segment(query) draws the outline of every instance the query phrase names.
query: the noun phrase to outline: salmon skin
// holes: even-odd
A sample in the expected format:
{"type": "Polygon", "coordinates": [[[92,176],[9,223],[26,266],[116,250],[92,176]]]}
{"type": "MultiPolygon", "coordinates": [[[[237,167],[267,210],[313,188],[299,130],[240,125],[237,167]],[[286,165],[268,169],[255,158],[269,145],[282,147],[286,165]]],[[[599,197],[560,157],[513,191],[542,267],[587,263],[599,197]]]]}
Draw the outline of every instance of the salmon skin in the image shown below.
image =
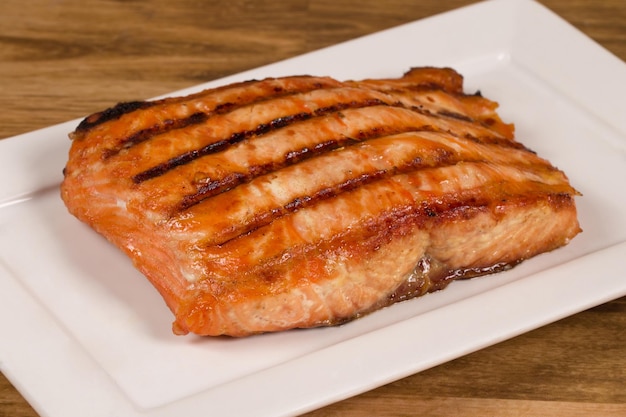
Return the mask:
{"type": "Polygon", "coordinates": [[[85,118],[71,135],[72,143],[60,193],[69,211],[126,253],[156,288],[174,315],[173,333],[242,336],[298,328],[337,325],[397,302],[445,288],[451,281],[505,270],[528,258],[561,247],[580,232],[575,203],[576,192],[564,173],[514,139],[514,125],[503,122],[496,112],[497,103],[479,95],[463,92],[463,77],[451,68],[413,68],[400,78],[339,81],[328,77],[298,76],[252,80],[210,89],[188,96],[141,102],[123,103],[85,118]]]}

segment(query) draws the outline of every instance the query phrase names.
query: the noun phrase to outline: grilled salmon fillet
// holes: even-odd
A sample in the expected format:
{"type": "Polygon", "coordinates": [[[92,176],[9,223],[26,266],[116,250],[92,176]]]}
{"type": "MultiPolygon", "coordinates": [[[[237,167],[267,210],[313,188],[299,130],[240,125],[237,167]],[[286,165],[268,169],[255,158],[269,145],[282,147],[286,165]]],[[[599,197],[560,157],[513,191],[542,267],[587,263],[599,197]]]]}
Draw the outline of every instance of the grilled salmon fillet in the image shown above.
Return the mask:
{"type": "Polygon", "coordinates": [[[175,316],[173,331],[177,334],[244,336],[259,333],[339,324],[402,300],[444,288],[452,281],[507,269],[526,259],[566,244],[580,232],[575,205],[576,193],[565,174],[515,140],[513,125],[503,122],[496,112],[497,103],[477,94],[464,94],[462,76],[450,68],[414,68],[400,78],[340,81],[327,77],[297,76],[240,82],[186,96],[152,101],[123,103],[85,118],[71,135],[72,144],[60,191],[70,212],[124,251],[160,293],[175,316]]]}

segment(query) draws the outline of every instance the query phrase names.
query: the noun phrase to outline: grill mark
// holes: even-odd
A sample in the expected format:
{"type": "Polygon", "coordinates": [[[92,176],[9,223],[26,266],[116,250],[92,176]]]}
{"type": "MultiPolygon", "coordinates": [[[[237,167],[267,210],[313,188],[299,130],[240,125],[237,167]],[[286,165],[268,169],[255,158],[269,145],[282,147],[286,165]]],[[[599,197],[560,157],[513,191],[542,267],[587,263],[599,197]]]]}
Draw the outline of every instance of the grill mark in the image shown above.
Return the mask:
{"type": "Polygon", "coordinates": [[[156,102],[138,101],[134,101],[130,102],[122,102],[101,112],[93,114],[87,117],[80,122],[75,131],[76,134],[84,133],[96,126],[111,120],[119,119],[123,115],[139,109],[145,109],[157,104],[156,102]]]}
{"type": "Polygon", "coordinates": [[[262,124],[251,130],[233,133],[230,137],[210,144],[200,149],[189,151],[168,160],[149,169],[137,174],[133,178],[133,182],[137,184],[159,176],[176,167],[187,164],[200,157],[221,151],[250,137],[267,133],[271,131],[295,122],[299,120],[306,120],[313,116],[309,113],[301,113],[293,115],[287,116],[275,119],[268,123],[262,124]]]}
{"type": "MultiPolygon", "coordinates": [[[[119,147],[111,149],[105,149],[102,154],[102,159],[106,160],[118,154],[122,150],[148,140],[155,136],[186,127],[204,123],[213,114],[225,114],[247,105],[258,103],[290,95],[308,92],[325,87],[323,82],[318,81],[305,88],[298,88],[286,89],[281,86],[275,86],[272,91],[276,94],[259,96],[252,100],[241,100],[237,102],[228,102],[219,104],[211,111],[207,113],[198,112],[181,119],[169,119],[162,124],[153,126],[143,129],[120,141],[119,147]]],[[[164,100],[151,102],[135,102],[121,103],[114,107],[86,118],[75,131],[81,133],[100,123],[121,117],[123,114],[162,103],[164,100]]],[[[220,142],[218,146],[208,146],[198,151],[192,151],[169,160],[171,167],[166,169],[161,165],[134,176],[134,182],[139,183],[160,175],[177,166],[185,164],[199,157],[224,149],[230,145],[220,142]]],[[[454,119],[472,123],[477,122],[467,116],[446,110],[433,113],[424,109],[423,106],[406,106],[397,101],[393,105],[406,108],[431,117],[441,117],[454,119]]],[[[245,138],[235,134],[231,137],[230,144],[235,144],[248,137],[263,134],[280,127],[280,120],[285,118],[278,118],[267,124],[259,125],[254,133],[244,132],[245,138]]],[[[501,145],[517,145],[516,148],[531,151],[520,144],[513,143],[507,140],[500,140],[493,138],[489,143],[501,145]]],[[[468,139],[480,142],[483,140],[468,135],[468,139]]],[[[247,84],[258,81],[251,80],[240,84],[247,84]]],[[[440,87],[429,85],[428,89],[435,89],[440,87]]],[[[318,109],[318,112],[323,112],[327,109],[318,109]]],[[[383,104],[383,101],[375,100],[379,104],[383,104]]]]}
{"type": "MultiPolygon", "coordinates": [[[[493,145],[503,147],[507,147],[525,151],[536,154],[536,152],[528,148],[521,143],[503,136],[482,136],[478,137],[466,132],[463,136],[463,138],[480,144],[493,145]]],[[[405,107],[423,115],[437,119],[438,118],[458,120],[459,121],[481,126],[489,129],[493,123],[477,121],[468,116],[454,112],[444,111],[439,111],[434,113],[422,106],[411,106],[409,107],[405,107]]],[[[449,130],[445,132],[458,138],[460,136],[449,130]]]]}
{"type": "MultiPolygon", "coordinates": [[[[301,209],[312,206],[321,202],[338,196],[343,193],[352,191],[369,184],[389,178],[396,175],[406,174],[416,170],[422,169],[426,166],[420,158],[415,158],[400,166],[368,172],[329,187],[324,188],[311,195],[305,195],[296,197],[282,206],[273,208],[256,214],[252,219],[239,227],[239,231],[235,230],[231,230],[238,234],[229,237],[220,242],[211,243],[219,247],[239,238],[244,237],[263,227],[268,225],[280,218],[295,212],[301,209]]],[[[438,165],[429,168],[440,168],[456,164],[460,160],[452,153],[444,152],[437,159],[438,165]]],[[[430,216],[437,216],[437,214],[430,214],[430,216]]]]}
{"type": "MultiPolygon", "coordinates": [[[[337,197],[343,193],[356,190],[361,187],[399,175],[407,174],[426,168],[438,169],[455,165],[460,161],[472,163],[486,163],[480,158],[474,159],[462,158],[458,155],[442,149],[440,154],[435,159],[436,163],[433,165],[424,163],[421,158],[415,158],[407,161],[400,166],[368,172],[334,185],[317,191],[311,195],[298,196],[281,206],[268,209],[262,212],[256,213],[254,217],[238,227],[234,224],[230,229],[229,236],[221,241],[209,243],[210,245],[220,247],[240,238],[245,237],[285,216],[329,199],[337,197]]],[[[493,203],[494,199],[485,199],[483,195],[476,196],[472,195],[459,199],[449,193],[428,203],[423,203],[418,209],[420,217],[440,220],[445,220],[445,216],[457,217],[466,215],[474,208],[486,207],[493,203]]],[[[560,192],[550,191],[552,186],[545,184],[545,189],[535,190],[535,194],[549,195],[552,200],[568,203],[573,198],[566,192],[560,192]]],[[[527,192],[524,197],[520,195],[512,195],[509,199],[529,198],[527,192]]],[[[494,185],[500,187],[496,184],[490,183],[486,187],[494,185]]],[[[502,198],[502,202],[508,201],[502,198]]]]}
{"type": "Polygon", "coordinates": [[[455,112],[445,110],[441,110],[436,113],[441,116],[463,121],[471,123],[476,123],[476,121],[470,117],[466,115],[455,112]]]}
{"type": "Polygon", "coordinates": [[[344,192],[348,192],[375,181],[387,177],[391,173],[396,173],[395,169],[391,170],[380,170],[364,173],[355,178],[351,178],[333,187],[328,187],[318,191],[314,194],[310,196],[305,196],[297,197],[283,206],[281,211],[282,215],[290,213],[324,200],[334,197],[344,192]]]}
{"type": "Polygon", "coordinates": [[[332,138],[316,144],[314,146],[290,151],[284,155],[282,160],[265,164],[252,166],[245,173],[239,172],[229,174],[222,178],[205,182],[201,180],[196,183],[198,188],[195,193],[184,196],[178,206],[176,211],[183,211],[209,198],[230,190],[240,185],[250,182],[258,177],[312,158],[338,149],[352,146],[369,140],[402,133],[424,131],[433,131],[430,126],[408,126],[401,128],[388,129],[376,127],[367,132],[361,131],[357,138],[343,136],[339,138],[332,138]]]}
{"type": "MultiPolygon", "coordinates": [[[[378,126],[371,128],[367,131],[361,131],[354,137],[344,136],[328,139],[313,146],[290,150],[284,155],[282,160],[269,162],[248,167],[247,172],[233,172],[221,178],[215,179],[200,177],[192,182],[196,187],[196,192],[183,196],[171,215],[185,210],[207,199],[249,182],[260,176],[295,164],[301,161],[341,148],[346,147],[369,140],[397,134],[412,132],[428,132],[438,131],[456,137],[460,137],[453,132],[436,128],[429,124],[427,125],[407,125],[400,128],[394,127],[378,126]]],[[[506,146],[530,151],[522,145],[504,138],[487,136],[476,137],[466,133],[463,138],[481,144],[490,144],[500,146],[506,146]]],[[[434,118],[437,116],[419,107],[407,108],[434,118]]],[[[264,124],[259,126],[255,133],[265,133],[272,130],[268,125],[264,124]]],[[[211,150],[216,152],[226,148],[227,143],[221,142],[216,144],[211,150]]],[[[318,113],[335,110],[330,108],[319,108],[318,113]]],[[[199,156],[192,152],[187,157],[194,160],[199,156]]],[[[452,115],[440,114],[444,117],[455,117],[452,115]]],[[[137,177],[141,181],[149,178],[137,177]]],[[[407,107],[394,103],[398,107],[407,107]]],[[[147,173],[146,177],[156,172],[147,173]]],[[[234,139],[242,139],[239,135],[234,139]]],[[[282,120],[283,123],[288,124],[286,120],[282,120]]],[[[277,122],[275,126],[281,124],[277,122]]],[[[207,154],[211,152],[207,149],[207,154]]]]}
{"type": "MultiPolygon", "coordinates": [[[[399,102],[384,102],[379,99],[372,99],[359,102],[339,103],[335,105],[320,108],[310,113],[300,113],[277,118],[259,125],[253,129],[234,133],[229,137],[210,144],[202,148],[186,152],[137,174],[132,178],[134,183],[138,184],[162,175],[179,166],[187,164],[201,157],[222,151],[242,141],[255,136],[260,136],[287,126],[303,121],[341,111],[340,110],[361,108],[380,105],[397,107],[411,110],[424,115],[435,118],[441,117],[459,120],[459,118],[446,113],[435,114],[418,106],[406,106],[399,102]]],[[[529,150],[522,145],[509,139],[493,137],[489,138],[484,137],[478,138],[468,134],[465,138],[481,143],[487,143],[497,145],[529,150]]],[[[449,130],[447,133],[453,134],[449,130]]]]}
{"type": "Polygon", "coordinates": [[[219,247],[241,237],[248,235],[286,215],[328,199],[333,198],[344,192],[350,191],[389,176],[389,170],[380,170],[363,174],[358,177],[349,179],[332,187],[322,189],[311,195],[298,196],[281,207],[277,207],[258,214],[250,221],[240,227],[240,232],[235,236],[230,237],[214,245],[219,247]]]}
{"type": "MultiPolygon", "coordinates": [[[[94,127],[108,121],[118,119],[124,115],[139,109],[145,109],[154,106],[164,104],[175,104],[196,99],[208,93],[216,93],[237,88],[244,87],[248,85],[265,81],[276,81],[287,80],[293,78],[307,78],[307,76],[291,76],[293,77],[278,78],[262,80],[252,79],[217,87],[186,96],[174,97],[151,101],[135,101],[119,103],[101,112],[95,113],[82,120],[75,130],[74,134],[78,136],[85,133],[94,127]]],[[[314,89],[324,88],[321,80],[314,83],[314,89]]],[[[277,86],[273,89],[277,94],[286,91],[281,86],[277,86]]]]}
{"type": "Polygon", "coordinates": [[[174,130],[186,128],[186,127],[203,123],[210,117],[205,113],[197,112],[188,117],[181,119],[171,119],[165,120],[162,124],[158,124],[138,131],[120,142],[120,146],[114,149],[106,149],[103,151],[102,158],[104,160],[108,159],[118,154],[124,149],[127,149],[137,144],[148,140],[157,135],[169,132],[174,130]]]}
{"type": "Polygon", "coordinates": [[[322,116],[334,113],[342,110],[369,107],[379,105],[390,105],[378,99],[371,99],[360,102],[339,103],[332,106],[322,107],[312,112],[303,112],[291,115],[280,117],[259,125],[253,129],[234,133],[229,137],[210,144],[202,148],[186,152],[144,171],[137,174],[132,178],[134,183],[138,184],[161,175],[179,166],[187,164],[201,157],[225,150],[227,148],[251,137],[260,136],[287,126],[316,117],[322,116]]]}
{"type": "MultiPolygon", "coordinates": [[[[195,193],[185,195],[174,212],[181,212],[201,203],[207,199],[231,190],[240,185],[248,183],[260,176],[265,175],[277,170],[292,166],[298,163],[338,149],[348,147],[371,140],[393,135],[412,132],[436,132],[432,125],[425,125],[417,126],[413,125],[396,128],[375,127],[366,132],[360,131],[358,137],[345,137],[328,139],[313,146],[295,150],[291,150],[285,154],[282,160],[259,165],[250,166],[247,172],[234,172],[218,179],[210,180],[202,178],[194,182],[197,188],[195,193]]],[[[485,137],[479,138],[471,137],[471,140],[481,144],[493,144],[508,143],[503,141],[498,142],[498,138],[489,138],[485,137]]],[[[456,137],[452,132],[441,132],[456,137]]],[[[446,158],[451,155],[442,155],[446,158]]]]}
{"type": "MultiPolygon", "coordinates": [[[[536,152],[519,142],[502,137],[492,136],[485,136],[477,137],[472,135],[468,133],[468,134],[463,135],[463,138],[476,143],[487,145],[492,145],[502,147],[507,147],[528,152],[536,155],[536,152]]],[[[451,134],[451,132],[447,132],[451,134]]]]}
{"type": "MultiPolygon", "coordinates": [[[[273,87],[271,93],[252,97],[235,101],[221,103],[215,106],[211,111],[205,112],[196,112],[190,116],[178,119],[169,119],[161,124],[151,126],[138,131],[119,141],[115,148],[103,150],[102,158],[105,160],[118,154],[122,150],[151,139],[155,136],[167,133],[171,131],[206,122],[213,115],[223,115],[248,105],[260,103],[271,100],[298,94],[307,93],[312,91],[330,87],[330,84],[318,81],[299,88],[285,88],[278,85],[273,87]]],[[[109,120],[116,119],[129,112],[161,103],[159,102],[136,102],[131,104],[126,112],[121,108],[119,114],[104,120],[99,120],[95,122],[94,126],[104,122],[109,120]]],[[[82,133],[93,126],[87,128],[83,129],[82,133]]],[[[107,113],[114,109],[108,109],[107,113]]]]}

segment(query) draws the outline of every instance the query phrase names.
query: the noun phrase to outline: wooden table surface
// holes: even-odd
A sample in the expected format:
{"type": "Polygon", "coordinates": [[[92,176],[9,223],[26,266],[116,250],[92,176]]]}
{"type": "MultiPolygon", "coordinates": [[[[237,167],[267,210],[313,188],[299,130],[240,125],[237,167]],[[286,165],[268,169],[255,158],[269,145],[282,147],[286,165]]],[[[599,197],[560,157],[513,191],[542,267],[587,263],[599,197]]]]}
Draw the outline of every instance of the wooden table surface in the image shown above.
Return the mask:
{"type": "MultiPolygon", "coordinates": [[[[300,54],[472,3],[468,0],[300,0],[279,2],[270,0],[182,1],[3,0],[0,6],[0,139],[86,115],[120,101],[145,99],[300,54]]],[[[626,297],[608,303],[499,344],[311,413],[310,416],[626,416],[626,297]]],[[[616,55],[626,61],[626,0],[544,0],[540,1],[616,55]]],[[[38,415],[0,373],[0,416],[24,417],[38,415]]]]}

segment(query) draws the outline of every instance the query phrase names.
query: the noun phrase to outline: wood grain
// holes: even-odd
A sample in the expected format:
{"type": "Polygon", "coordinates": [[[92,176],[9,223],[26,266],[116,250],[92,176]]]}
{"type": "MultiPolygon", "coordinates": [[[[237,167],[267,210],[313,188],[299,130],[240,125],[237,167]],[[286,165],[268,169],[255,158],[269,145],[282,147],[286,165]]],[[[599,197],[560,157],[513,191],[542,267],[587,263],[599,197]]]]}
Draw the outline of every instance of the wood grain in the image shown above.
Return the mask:
{"type": "MultiPolygon", "coordinates": [[[[282,2],[267,0],[196,1],[136,0],[32,0],[28,1],[2,0],[0,10],[0,139],[88,115],[120,101],[145,99],[294,56],[472,3],[468,0],[359,0],[295,0],[282,2]]],[[[626,298],[622,298],[448,363],[310,413],[308,417],[373,415],[380,416],[622,416],[626,415],[626,298]]],[[[542,0],[544,4],[620,58],[626,61],[626,2],[622,0],[542,0]]],[[[6,378],[0,374],[0,416],[32,417],[37,415],[6,378]]]]}

